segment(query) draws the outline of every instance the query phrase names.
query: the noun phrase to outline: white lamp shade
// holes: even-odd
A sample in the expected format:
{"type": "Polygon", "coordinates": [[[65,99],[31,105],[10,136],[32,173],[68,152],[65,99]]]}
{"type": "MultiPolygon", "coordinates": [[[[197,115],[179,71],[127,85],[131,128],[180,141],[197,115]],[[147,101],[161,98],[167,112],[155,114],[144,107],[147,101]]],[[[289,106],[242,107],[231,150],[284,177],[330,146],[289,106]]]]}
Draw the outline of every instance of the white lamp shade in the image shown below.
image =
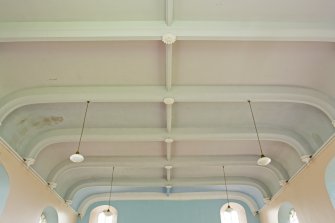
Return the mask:
{"type": "Polygon", "coordinates": [[[103,211],[106,217],[112,216],[112,213],[109,208],[108,209],[103,211]]]}
{"type": "Polygon", "coordinates": [[[271,163],[271,158],[267,157],[263,155],[257,160],[257,164],[260,166],[266,166],[271,163]]]}
{"type": "Polygon", "coordinates": [[[71,155],[70,158],[71,161],[75,163],[83,162],[84,160],[84,156],[82,155],[78,152],[75,152],[77,153],[71,155]]]}
{"type": "Polygon", "coordinates": [[[225,211],[229,213],[230,213],[235,210],[232,208],[231,207],[229,204],[225,211]]]}

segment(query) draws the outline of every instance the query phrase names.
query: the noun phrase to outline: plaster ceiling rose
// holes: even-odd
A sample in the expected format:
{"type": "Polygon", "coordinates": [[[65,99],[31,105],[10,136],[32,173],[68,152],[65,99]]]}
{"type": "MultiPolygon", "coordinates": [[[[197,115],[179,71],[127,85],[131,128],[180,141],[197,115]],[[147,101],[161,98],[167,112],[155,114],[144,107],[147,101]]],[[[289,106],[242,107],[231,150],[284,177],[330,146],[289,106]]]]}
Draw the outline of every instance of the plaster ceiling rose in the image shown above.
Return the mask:
{"type": "Polygon", "coordinates": [[[174,43],[176,40],[176,36],[172,34],[168,33],[169,34],[166,34],[162,36],[162,40],[165,44],[169,45],[174,43]]]}

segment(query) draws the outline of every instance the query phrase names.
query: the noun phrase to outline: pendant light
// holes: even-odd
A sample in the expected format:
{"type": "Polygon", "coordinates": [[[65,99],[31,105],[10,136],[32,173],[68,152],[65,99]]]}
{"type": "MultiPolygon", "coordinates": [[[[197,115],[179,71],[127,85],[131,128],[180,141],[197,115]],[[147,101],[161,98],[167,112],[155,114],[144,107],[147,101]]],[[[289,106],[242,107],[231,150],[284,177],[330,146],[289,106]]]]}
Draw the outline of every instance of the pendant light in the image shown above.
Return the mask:
{"type": "Polygon", "coordinates": [[[233,209],[230,205],[230,201],[228,196],[228,192],[226,179],[225,168],[226,167],[222,166],[223,167],[224,181],[225,185],[226,197],[228,204],[227,208],[226,208],[225,212],[228,212],[229,213],[233,211],[233,209]]]}
{"type": "Polygon", "coordinates": [[[85,115],[84,113],[84,118],[81,131],[80,137],[77,150],[76,153],[75,153],[70,156],[70,160],[75,163],[78,163],[84,161],[84,157],[81,153],[80,155],[80,147],[82,138],[85,125],[87,112],[89,103],[91,102],[89,101],[87,101],[86,106],[85,115]]]}
{"type": "Polygon", "coordinates": [[[106,217],[112,216],[112,211],[111,213],[110,208],[111,198],[112,190],[114,175],[114,171],[115,167],[113,166],[112,172],[111,183],[109,195],[108,208],[108,209],[103,211],[106,217]]]}
{"type": "Polygon", "coordinates": [[[258,142],[261,155],[259,159],[257,160],[257,164],[261,166],[266,166],[271,163],[271,158],[268,157],[263,154],[263,152],[260,141],[259,136],[258,130],[256,124],[250,100],[248,100],[248,105],[249,103],[250,110],[252,117],[255,130],[257,137],[258,142]]]}

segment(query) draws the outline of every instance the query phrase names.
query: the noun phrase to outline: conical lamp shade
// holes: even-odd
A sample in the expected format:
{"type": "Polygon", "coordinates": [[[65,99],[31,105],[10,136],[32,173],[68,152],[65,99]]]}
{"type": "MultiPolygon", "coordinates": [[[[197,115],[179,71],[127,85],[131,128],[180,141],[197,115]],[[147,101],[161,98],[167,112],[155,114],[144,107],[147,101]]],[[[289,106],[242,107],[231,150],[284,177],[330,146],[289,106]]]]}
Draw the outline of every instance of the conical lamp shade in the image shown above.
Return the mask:
{"type": "Polygon", "coordinates": [[[71,155],[70,158],[71,161],[75,163],[83,162],[84,160],[84,156],[82,155],[77,151],[76,153],[71,155]]]}
{"type": "Polygon", "coordinates": [[[108,209],[103,211],[106,217],[112,216],[112,213],[109,208],[108,209]]]}
{"type": "Polygon", "coordinates": [[[267,157],[263,155],[261,155],[261,157],[257,160],[257,164],[261,166],[266,166],[271,163],[271,158],[267,157]]]}
{"type": "Polygon", "coordinates": [[[235,210],[229,205],[228,206],[225,211],[229,213],[235,210]]]}

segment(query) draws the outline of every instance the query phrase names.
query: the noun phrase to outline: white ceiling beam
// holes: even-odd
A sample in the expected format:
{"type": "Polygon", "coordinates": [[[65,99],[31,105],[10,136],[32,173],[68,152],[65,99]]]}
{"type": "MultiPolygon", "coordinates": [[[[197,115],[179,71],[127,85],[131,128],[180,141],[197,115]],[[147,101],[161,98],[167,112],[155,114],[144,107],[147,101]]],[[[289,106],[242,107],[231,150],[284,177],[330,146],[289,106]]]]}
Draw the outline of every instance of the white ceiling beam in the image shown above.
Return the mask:
{"type": "MultiPolygon", "coordinates": [[[[138,179],[117,179],[114,186],[137,187],[141,186],[150,187],[164,187],[167,185],[171,185],[174,187],[188,187],[215,186],[219,186],[224,185],[224,179],[221,177],[204,177],[206,178],[173,179],[169,183],[162,179],[152,179],[148,180],[138,179]]],[[[73,200],[77,192],[83,189],[98,187],[108,187],[110,184],[110,179],[106,178],[90,178],[82,180],[76,182],[71,185],[59,185],[58,191],[64,191],[64,194],[62,194],[66,200],[73,200]]],[[[256,189],[262,194],[263,198],[271,198],[271,193],[269,189],[265,184],[260,181],[253,178],[247,177],[233,177],[227,176],[227,185],[238,185],[249,186],[256,189]]]]}
{"type": "Polygon", "coordinates": [[[172,106],[174,102],[174,99],[172,98],[166,98],[165,97],[164,102],[166,105],[166,124],[167,132],[170,133],[171,133],[172,127],[172,106]]]}
{"type": "Polygon", "coordinates": [[[171,161],[172,151],[171,152],[172,148],[173,139],[169,138],[167,138],[164,140],[166,144],[166,159],[167,161],[171,161]]]}
{"type": "Polygon", "coordinates": [[[173,46],[172,44],[168,44],[165,46],[166,50],[166,82],[166,89],[169,91],[171,89],[172,85],[172,60],[173,62],[172,54],[173,46]]]}
{"type": "MultiPolygon", "coordinates": [[[[172,33],[177,36],[179,40],[228,40],[287,41],[314,41],[335,42],[335,28],[334,24],[305,23],[261,22],[244,22],[202,21],[174,21],[170,26],[166,24],[166,21],[111,21],[107,22],[0,22],[0,42],[37,41],[88,41],[111,40],[161,40],[162,35],[166,33],[172,33]]],[[[167,22],[172,23],[172,1],[167,0],[168,6],[167,22]]]]}
{"type": "Polygon", "coordinates": [[[164,167],[166,171],[166,181],[169,182],[171,181],[171,173],[172,175],[171,171],[173,167],[172,165],[168,165],[164,166],[164,167]]]}
{"type": "Polygon", "coordinates": [[[171,89],[172,85],[172,71],[173,53],[173,42],[174,44],[176,40],[176,36],[170,33],[167,33],[162,36],[162,42],[164,42],[166,46],[165,47],[165,70],[166,88],[168,92],[171,89]]]}
{"type": "Polygon", "coordinates": [[[211,167],[215,166],[220,167],[224,164],[226,166],[233,166],[245,167],[249,167],[251,166],[259,169],[259,171],[270,171],[277,180],[288,180],[289,178],[287,171],[278,163],[274,160],[267,166],[258,166],[257,163],[259,156],[247,155],[222,155],[220,156],[189,156],[177,157],[168,162],[162,157],[120,157],[122,156],[114,157],[86,157],[84,163],[74,163],[68,160],[61,162],[51,170],[47,178],[49,182],[57,182],[58,180],[69,172],[76,170],[81,171],[88,168],[93,169],[93,168],[110,167],[115,166],[119,168],[166,168],[168,180],[172,179],[169,172],[172,168],[193,167],[201,168],[201,166],[205,167],[211,166],[211,167]]]}
{"type": "Polygon", "coordinates": [[[217,102],[221,103],[226,102],[237,102],[246,103],[249,99],[254,102],[277,102],[296,103],[310,105],[324,112],[335,125],[335,102],[331,97],[313,89],[299,87],[277,86],[176,86],[167,92],[165,87],[157,86],[129,87],[96,87],[43,87],[26,89],[7,95],[0,100],[0,124],[12,112],[16,109],[23,106],[32,104],[49,103],[84,102],[88,100],[92,102],[157,102],[161,103],[165,98],[173,98],[175,102],[217,102]]]}
{"type": "Polygon", "coordinates": [[[165,9],[165,22],[167,26],[171,26],[173,22],[174,16],[174,0],[165,0],[166,4],[165,9]]]}
{"type": "Polygon", "coordinates": [[[172,125],[172,105],[166,105],[166,112],[167,132],[170,133],[171,133],[172,125]]]}
{"type": "MultiPolygon", "coordinates": [[[[228,133],[227,129],[215,128],[209,129],[191,128],[183,129],[175,127],[171,133],[167,133],[165,129],[145,128],[121,128],[107,128],[97,129],[85,128],[85,136],[82,140],[85,142],[141,142],[162,142],[169,138],[173,139],[175,141],[217,141],[240,140],[257,140],[254,131],[250,131],[250,129],[239,129],[230,128],[228,133]]],[[[45,131],[38,134],[33,138],[29,137],[24,140],[17,150],[21,154],[27,159],[30,158],[36,159],[41,151],[53,144],[65,142],[77,142],[79,137],[80,129],[60,129],[45,131]]],[[[259,126],[261,127],[260,138],[267,141],[276,141],[285,143],[291,146],[299,156],[314,154],[314,150],[308,142],[303,137],[291,130],[259,126]]]]}
{"type": "MultiPolygon", "coordinates": [[[[195,200],[222,199],[226,199],[226,194],[223,192],[199,192],[195,193],[173,193],[168,196],[162,193],[118,193],[113,194],[112,199],[113,201],[118,200],[195,200]]],[[[84,216],[89,208],[96,203],[103,201],[108,201],[109,195],[110,194],[106,193],[101,194],[95,194],[88,197],[82,201],[77,211],[82,215],[80,216],[84,216]]],[[[258,205],[254,199],[248,195],[244,193],[236,192],[229,192],[230,198],[232,200],[238,200],[243,202],[250,208],[251,212],[255,214],[259,209],[258,205]]]]}

